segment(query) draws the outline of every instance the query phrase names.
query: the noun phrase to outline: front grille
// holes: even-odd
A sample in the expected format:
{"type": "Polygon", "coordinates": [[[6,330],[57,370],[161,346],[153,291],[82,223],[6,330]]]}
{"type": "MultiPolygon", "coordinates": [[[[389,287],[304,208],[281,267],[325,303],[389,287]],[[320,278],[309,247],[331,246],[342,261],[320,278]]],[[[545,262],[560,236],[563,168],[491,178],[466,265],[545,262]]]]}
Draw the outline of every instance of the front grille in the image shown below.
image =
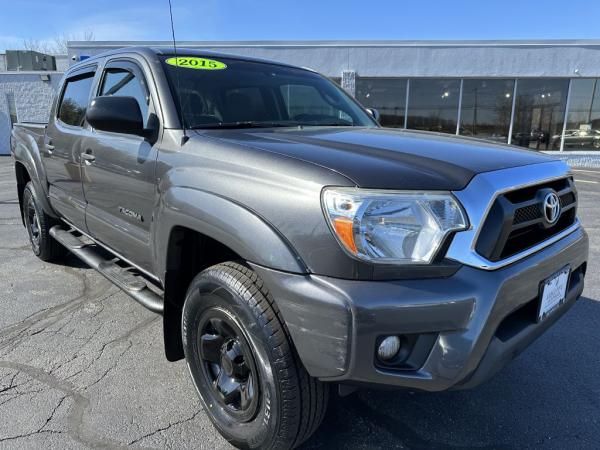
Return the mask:
{"type": "Polygon", "coordinates": [[[564,209],[565,207],[574,203],[576,203],[576,197],[574,192],[569,192],[565,194],[564,194],[559,197],[560,198],[561,208],[564,209]]]}
{"type": "MultiPolygon", "coordinates": [[[[542,211],[537,203],[515,209],[513,224],[518,224],[542,218],[542,211]]],[[[563,210],[568,206],[576,202],[574,192],[567,192],[559,197],[560,203],[563,210]]]]}
{"type": "Polygon", "coordinates": [[[513,224],[519,224],[525,222],[534,220],[542,217],[542,213],[538,205],[530,205],[525,207],[519,208],[515,211],[513,222],[513,224]]]}
{"type": "Polygon", "coordinates": [[[576,218],[577,195],[572,178],[564,178],[550,182],[531,186],[502,194],[495,201],[488,215],[483,224],[476,246],[477,252],[491,261],[498,261],[519,253],[540,243],[572,225],[576,218]],[[549,225],[546,220],[543,210],[543,200],[547,193],[555,191],[559,197],[561,208],[561,213],[556,223],[549,225]]]}

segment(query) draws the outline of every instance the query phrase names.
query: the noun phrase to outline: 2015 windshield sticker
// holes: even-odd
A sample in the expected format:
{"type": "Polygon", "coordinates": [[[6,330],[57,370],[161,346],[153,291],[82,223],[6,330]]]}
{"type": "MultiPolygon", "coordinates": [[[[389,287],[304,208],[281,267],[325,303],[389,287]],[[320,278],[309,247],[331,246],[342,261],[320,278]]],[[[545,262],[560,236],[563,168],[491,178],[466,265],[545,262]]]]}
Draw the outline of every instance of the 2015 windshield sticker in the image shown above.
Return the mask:
{"type": "Polygon", "coordinates": [[[215,60],[205,58],[197,57],[172,57],[165,60],[167,64],[179,67],[195,69],[206,70],[222,70],[227,68],[227,65],[225,63],[215,60]]]}

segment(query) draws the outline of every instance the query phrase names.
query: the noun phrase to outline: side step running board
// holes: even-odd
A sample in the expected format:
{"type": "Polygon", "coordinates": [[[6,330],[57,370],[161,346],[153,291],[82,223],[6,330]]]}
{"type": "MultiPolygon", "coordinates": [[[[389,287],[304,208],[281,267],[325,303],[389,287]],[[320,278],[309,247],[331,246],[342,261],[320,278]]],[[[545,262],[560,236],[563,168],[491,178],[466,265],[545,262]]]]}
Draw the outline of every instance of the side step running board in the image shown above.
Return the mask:
{"type": "Polygon", "coordinates": [[[71,232],[63,228],[59,224],[50,229],[50,235],[89,266],[96,270],[106,278],[143,306],[152,311],[159,314],[163,314],[164,308],[163,298],[148,287],[144,278],[131,272],[131,268],[124,268],[116,264],[114,261],[105,259],[98,254],[94,249],[94,245],[89,245],[83,242],[71,232]]]}

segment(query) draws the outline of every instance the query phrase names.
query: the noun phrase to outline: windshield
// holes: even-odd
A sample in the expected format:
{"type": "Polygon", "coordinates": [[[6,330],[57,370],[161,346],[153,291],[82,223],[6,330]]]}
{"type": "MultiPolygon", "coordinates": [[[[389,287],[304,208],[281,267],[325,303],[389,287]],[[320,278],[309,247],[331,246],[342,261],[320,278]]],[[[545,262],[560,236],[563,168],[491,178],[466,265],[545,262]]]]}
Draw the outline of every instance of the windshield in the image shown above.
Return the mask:
{"type": "Polygon", "coordinates": [[[217,57],[180,56],[176,59],[172,56],[166,55],[162,59],[177,106],[187,128],[238,128],[288,126],[377,126],[371,117],[352,99],[334,83],[326,78],[311,71],[264,63],[217,57]]]}

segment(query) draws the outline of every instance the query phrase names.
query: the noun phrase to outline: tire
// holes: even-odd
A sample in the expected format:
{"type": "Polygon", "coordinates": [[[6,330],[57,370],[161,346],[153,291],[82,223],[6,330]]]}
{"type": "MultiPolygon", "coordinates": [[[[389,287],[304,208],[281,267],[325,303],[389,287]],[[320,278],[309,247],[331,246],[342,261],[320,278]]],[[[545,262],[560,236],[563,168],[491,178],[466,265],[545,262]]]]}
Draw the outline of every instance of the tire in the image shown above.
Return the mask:
{"type": "Polygon", "coordinates": [[[57,223],[55,220],[46,214],[38,201],[31,181],[25,186],[22,198],[22,208],[25,225],[28,233],[31,246],[35,255],[43,261],[49,262],[56,261],[64,257],[66,253],[66,249],[50,236],[49,232],[51,227],[57,223]]]}
{"type": "Polygon", "coordinates": [[[260,278],[248,267],[232,262],[211,266],[195,277],[187,291],[182,318],[182,331],[185,356],[192,379],[207,414],[221,435],[236,447],[246,449],[294,449],[311,436],[323,420],[329,395],[329,386],[309,376],[295,352],[283,320],[276,305],[260,278]]]}

